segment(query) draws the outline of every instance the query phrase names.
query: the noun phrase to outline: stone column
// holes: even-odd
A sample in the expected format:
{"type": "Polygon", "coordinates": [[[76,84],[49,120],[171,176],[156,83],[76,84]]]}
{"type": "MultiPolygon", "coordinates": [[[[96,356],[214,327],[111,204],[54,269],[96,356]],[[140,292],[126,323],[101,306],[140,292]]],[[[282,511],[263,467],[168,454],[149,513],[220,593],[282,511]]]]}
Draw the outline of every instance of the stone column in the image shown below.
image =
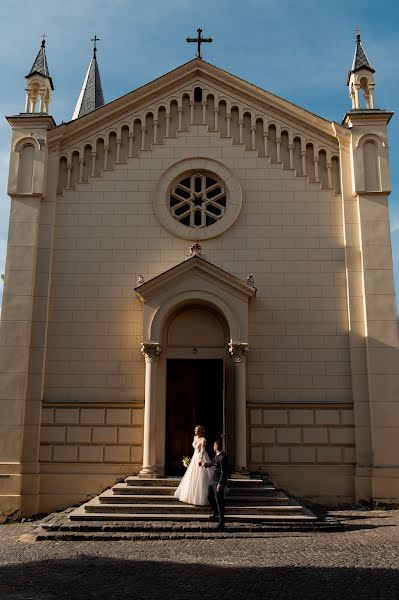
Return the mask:
{"type": "Polygon", "coordinates": [[[306,162],[306,151],[307,150],[303,149],[301,151],[302,170],[302,175],[307,175],[306,162]]]}
{"type": "Polygon", "coordinates": [[[248,343],[237,343],[229,342],[229,351],[232,357],[234,365],[235,395],[235,436],[234,445],[235,451],[233,473],[233,477],[249,477],[249,473],[247,469],[247,418],[246,385],[246,360],[248,353],[248,343]]]}
{"type": "Polygon", "coordinates": [[[157,143],[158,129],[158,120],[154,120],[153,123],[154,128],[153,131],[153,143],[155,144],[157,143]]]}
{"type": "Polygon", "coordinates": [[[121,143],[121,139],[117,138],[116,143],[116,163],[120,163],[120,157],[121,143]]]}
{"type": "Polygon", "coordinates": [[[142,478],[148,478],[157,477],[158,474],[155,463],[155,433],[157,406],[157,392],[158,358],[161,352],[161,349],[158,343],[141,343],[141,351],[145,358],[146,365],[145,378],[145,397],[144,420],[143,464],[142,469],[138,475],[142,478]]]}
{"type": "Polygon", "coordinates": [[[133,132],[129,132],[129,151],[128,156],[131,157],[133,156],[133,148],[134,134],[133,132]]]}
{"type": "Polygon", "coordinates": [[[215,131],[218,131],[219,129],[219,108],[217,107],[215,107],[214,112],[214,120],[215,124],[214,127],[215,131]]]}
{"type": "Polygon", "coordinates": [[[256,126],[251,126],[251,138],[252,150],[256,150],[256,126]]]}
{"type": "Polygon", "coordinates": [[[281,139],[278,135],[278,137],[276,137],[276,152],[277,156],[276,159],[277,163],[280,163],[281,161],[281,139]]]}

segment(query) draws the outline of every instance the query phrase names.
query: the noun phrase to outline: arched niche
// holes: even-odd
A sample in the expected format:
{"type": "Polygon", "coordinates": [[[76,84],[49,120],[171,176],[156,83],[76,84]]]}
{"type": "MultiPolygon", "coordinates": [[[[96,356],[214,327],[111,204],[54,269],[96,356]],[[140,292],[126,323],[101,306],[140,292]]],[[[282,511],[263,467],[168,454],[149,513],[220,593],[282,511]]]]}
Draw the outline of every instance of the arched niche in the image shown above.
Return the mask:
{"type": "Polygon", "coordinates": [[[19,169],[18,182],[18,193],[32,193],[33,174],[35,155],[35,150],[34,145],[30,142],[26,142],[22,147],[19,152],[20,152],[19,169]]]}
{"type": "Polygon", "coordinates": [[[177,313],[173,314],[170,320],[167,330],[166,339],[167,347],[184,347],[195,348],[204,347],[223,348],[227,347],[227,335],[226,328],[219,314],[205,306],[197,305],[185,307],[177,313]]]}
{"type": "Polygon", "coordinates": [[[364,169],[365,187],[365,191],[376,191],[380,190],[378,155],[378,148],[376,142],[370,139],[363,142],[363,157],[364,169]]]}

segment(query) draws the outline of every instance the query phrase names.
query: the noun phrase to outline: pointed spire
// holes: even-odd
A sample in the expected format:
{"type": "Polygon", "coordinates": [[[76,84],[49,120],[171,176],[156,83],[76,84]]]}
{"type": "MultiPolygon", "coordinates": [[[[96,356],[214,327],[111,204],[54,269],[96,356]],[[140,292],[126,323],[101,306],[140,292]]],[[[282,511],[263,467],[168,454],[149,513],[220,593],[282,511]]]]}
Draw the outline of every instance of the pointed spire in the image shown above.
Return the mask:
{"type": "Polygon", "coordinates": [[[27,79],[36,74],[38,74],[48,79],[50,83],[52,91],[54,89],[48,66],[45,49],[45,41],[46,35],[43,33],[42,38],[41,46],[34,62],[30,71],[26,77],[27,79]]]}
{"type": "Polygon", "coordinates": [[[96,54],[97,52],[96,42],[100,40],[96,35],[91,39],[94,43],[93,52],[93,56],[89,65],[79,97],[71,120],[73,120],[89,113],[98,108],[104,104],[104,99],[101,81],[96,54]]]}
{"type": "Polygon", "coordinates": [[[369,61],[362,45],[361,40],[360,33],[357,33],[356,38],[356,44],[354,56],[350,73],[353,73],[361,69],[365,69],[371,71],[373,74],[375,71],[372,67],[369,61]]]}

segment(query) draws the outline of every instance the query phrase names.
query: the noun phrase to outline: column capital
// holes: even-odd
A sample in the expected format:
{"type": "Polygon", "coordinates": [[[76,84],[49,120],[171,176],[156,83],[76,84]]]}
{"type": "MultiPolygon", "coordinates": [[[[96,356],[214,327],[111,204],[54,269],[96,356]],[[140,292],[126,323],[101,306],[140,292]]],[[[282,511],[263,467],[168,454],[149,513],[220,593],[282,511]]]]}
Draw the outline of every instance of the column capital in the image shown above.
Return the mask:
{"type": "Polygon", "coordinates": [[[229,346],[229,352],[231,355],[234,363],[245,363],[247,358],[249,348],[247,343],[236,343],[230,342],[228,346],[229,346]]]}
{"type": "Polygon", "coordinates": [[[157,360],[161,353],[161,348],[159,344],[157,343],[141,343],[141,351],[144,356],[145,360],[145,362],[153,362],[157,360]]]}

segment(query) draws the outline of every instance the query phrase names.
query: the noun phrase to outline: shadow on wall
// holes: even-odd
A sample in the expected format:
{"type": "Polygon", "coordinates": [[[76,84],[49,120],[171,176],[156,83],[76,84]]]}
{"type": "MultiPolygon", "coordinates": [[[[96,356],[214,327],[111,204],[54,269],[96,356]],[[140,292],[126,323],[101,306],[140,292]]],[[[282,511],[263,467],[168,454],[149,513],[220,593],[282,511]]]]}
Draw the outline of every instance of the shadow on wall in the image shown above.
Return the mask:
{"type": "MultiPolygon", "coordinates": [[[[399,570],[362,568],[272,567],[249,568],[226,566],[221,564],[225,552],[222,540],[213,542],[219,546],[218,557],[210,564],[180,564],[173,562],[114,560],[109,558],[100,558],[90,555],[82,555],[79,559],[63,560],[49,560],[25,564],[21,563],[2,567],[0,571],[0,598],[12,600],[33,599],[82,600],[150,598],[154,600],[169,598],[184,599],[193,597],[229,599],[282,598],[286,600],[302,598],[308,600],[325,598],[329,600],[352,598],[398,598],[399,580],[399,570]]],[[[130,543],[124,543],[125,549],[128,553],[130,543]]],[[[88,541],[87,550],[95,550],[88,541]]],[[[155,544],[153,550],[158,551],[155,544]]]]}

